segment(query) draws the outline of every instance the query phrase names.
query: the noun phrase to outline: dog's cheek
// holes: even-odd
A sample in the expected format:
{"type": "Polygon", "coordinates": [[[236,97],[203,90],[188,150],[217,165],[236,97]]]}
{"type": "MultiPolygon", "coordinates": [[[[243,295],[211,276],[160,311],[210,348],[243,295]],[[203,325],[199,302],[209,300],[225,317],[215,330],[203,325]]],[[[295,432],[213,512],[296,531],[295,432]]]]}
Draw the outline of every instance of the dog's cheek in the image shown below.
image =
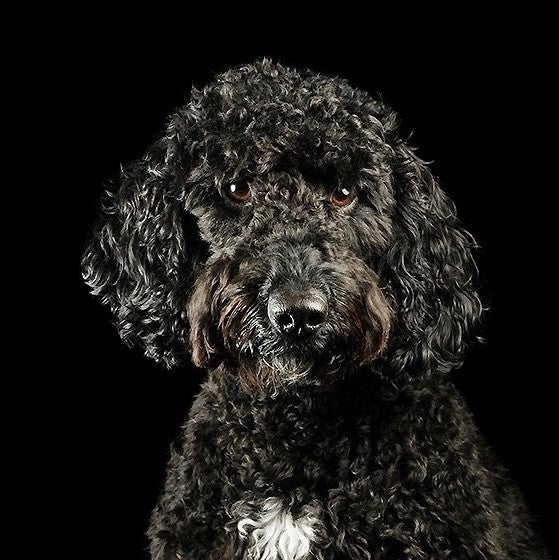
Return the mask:
{"type": "Polygon", "coordinates": [[[190,348],[192,355],[192,359],[195,365],[202,368],[215,367],[220,364],[223,358],[223,350],[217,330],[217,319],[214,311],[219,307],[220,289],[223,279],[211,266],[205,272],[201,274],[194,286],[187,308],[187,313],[190,326],[190,348]]]}
{"type": "Polygon", "coordinates": [[[347,359],[360,365],[369,363],[385,350],[388,342],[392,318],[392,313],[389,305],[383,293],[378,284],[378,280],[375,274],[361,262],[355,260],[343,279],[339,277],[335,281],[336,289],[333,294],[335,312],[333,329],[340,334],[349,350],[347,354],[347,359]]]}
{"type": "Polygon", "coordinates": [[[206,320],[203,319],[198,321],[195,327],[191,329],[190,340],[190,344],[192,355],[192,361],[197,367],[204,368],[208,368],[215,367],[221,363],[220,353],[214,341],[215,337],[211,335],[212,325],[206,320]]]}
{"type": "Polygon", "coordinates": [[[365,295],[365,319],[366,323],[363,356],[364,363],[372,360],[379,356],[386,348],[388,344],[392,320],[392,312],[389,305],[380,288],[375,282],[371,284],[365,295]]]}
{"type": "Polygon", "coordinates": [[[229,299],[224,303],[218,325],[225,349],[231,354],[235,354],[238,349],[243,349],[250,346],[250,327],[246,324],[249,313],[249,303],[244,295],[238,294],[229,299]]]}

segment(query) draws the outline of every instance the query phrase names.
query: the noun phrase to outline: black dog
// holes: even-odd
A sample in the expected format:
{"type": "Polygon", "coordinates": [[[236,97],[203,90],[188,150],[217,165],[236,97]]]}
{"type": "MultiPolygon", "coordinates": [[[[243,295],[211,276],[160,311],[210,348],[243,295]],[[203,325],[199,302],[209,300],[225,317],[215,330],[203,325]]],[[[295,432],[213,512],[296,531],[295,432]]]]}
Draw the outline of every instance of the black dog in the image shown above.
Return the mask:
{"type": "Polygon", "coordinates": [[[211,370],[172,454],[164,493],[154,511],[149,532],[153,559],[355,560],[538,559],[547,557],[535,537],[522,498],[481,439],[447,373],[461,364],[463,351],[483,310],[475,290],[476,268],[471,256],[472,238],[457,222],[453,208],[427,167],[399,135],[396,116],[389,108],[339,79],[289,69],[266,61],[227,71],[202,91],[193,91],[191,102],[172,116],[166,134],[138,161],[123,169],[120,188],[106,197],[101,223],[84,257],[85,281],[114,312],[121,337],[168,367],[186,362],[191,351],[195,365],[211,370]]]}

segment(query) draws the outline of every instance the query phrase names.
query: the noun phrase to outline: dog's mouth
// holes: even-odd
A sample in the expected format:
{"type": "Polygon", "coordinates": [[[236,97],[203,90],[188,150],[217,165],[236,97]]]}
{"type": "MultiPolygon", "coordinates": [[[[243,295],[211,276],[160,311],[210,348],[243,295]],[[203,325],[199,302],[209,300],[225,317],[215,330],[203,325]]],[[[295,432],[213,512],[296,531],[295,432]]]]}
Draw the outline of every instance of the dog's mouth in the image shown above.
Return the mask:
{"type": "Polygon", "coordinates": [[[320,338],[309,338],[302,340],[287,339],[281,336],[275,337],[271,336],[257,342],[252,353],[239,353],[240,359],[260,361],[269,367],[279,369],[285,375],[298,375],[315,371],[329,371],[342,365],[344,361],[344,354],[341,349],[341,345],[333,341],[328,341],[324,336],[320,338]]]}

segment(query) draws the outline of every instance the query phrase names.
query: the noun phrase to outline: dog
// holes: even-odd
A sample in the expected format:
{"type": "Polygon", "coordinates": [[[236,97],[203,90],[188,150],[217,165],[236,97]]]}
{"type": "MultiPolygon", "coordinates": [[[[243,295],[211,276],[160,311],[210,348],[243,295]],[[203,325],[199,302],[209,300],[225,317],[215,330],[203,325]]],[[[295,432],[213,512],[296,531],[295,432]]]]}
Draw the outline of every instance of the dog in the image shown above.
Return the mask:
{"type": "Polygon", "coordinates": [[[396,114],[387,105],[341,79],[293,69],[265,59],[221,73],[172,115],[166,131],[139,160],[122,169],[119,185],[106,193],[99,223],[83,256],[84,280],[114,315],[122,340],[168,368],[190,362],[209,372],[171,455],[164,490],[154,510],[148,532],[152,559],[160,560],[432,560],[530,560],[548,558],[518,490],[483,441],[448,373],[462,364],[464,349],[474,340],[483,309],[476,291],[475,241],[457,220],[455,209],[428,168],[402,136],[396,114]]]}

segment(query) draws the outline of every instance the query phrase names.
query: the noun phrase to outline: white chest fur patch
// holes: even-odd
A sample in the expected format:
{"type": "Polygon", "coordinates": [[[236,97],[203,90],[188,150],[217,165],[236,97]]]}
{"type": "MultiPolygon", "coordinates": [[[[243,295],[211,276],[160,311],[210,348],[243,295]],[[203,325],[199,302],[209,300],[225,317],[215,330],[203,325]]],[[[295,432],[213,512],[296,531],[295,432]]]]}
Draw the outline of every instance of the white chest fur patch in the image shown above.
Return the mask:
{"type": "Polygon", "coordinates": [[[312,542],[314,541],[319,520],[310,513],[306,513],[295,520],[279,498],[269,498],[264,501],[261,512],[256,519],[245,517],[238,522],[237,526],[241,539],[249,541],[249,559],[254,560],[306,560],[309,556],[312,542]]]}

